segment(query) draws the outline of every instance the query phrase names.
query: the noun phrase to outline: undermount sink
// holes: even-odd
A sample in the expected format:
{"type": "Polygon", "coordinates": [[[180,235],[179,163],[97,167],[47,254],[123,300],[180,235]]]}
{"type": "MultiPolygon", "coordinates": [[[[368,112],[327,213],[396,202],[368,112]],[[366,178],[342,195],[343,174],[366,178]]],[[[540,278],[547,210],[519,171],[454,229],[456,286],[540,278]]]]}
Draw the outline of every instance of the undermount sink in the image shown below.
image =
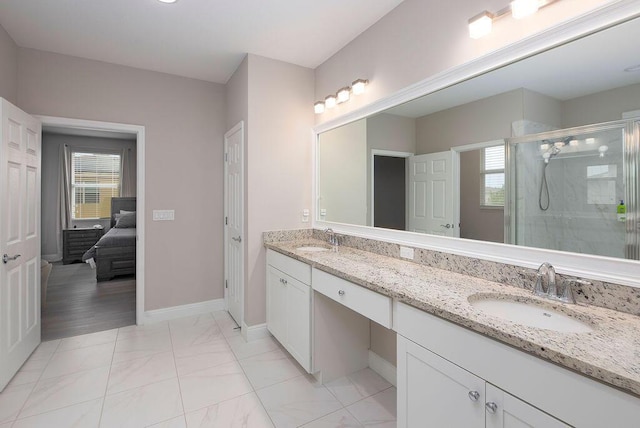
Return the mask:
{"type": "Polygon", "coordinates": [[[488,315],[510,321],[514,323],[536,328],[551,330],[566,333],[586,333],[594,331],[593,327],[587,323],[562,313],[540,305],[534,302],[525,302],[491,296],[473,296],[468,300],[472,306],[488,315]]]}
{"type": "Polygon", "coordinates": [[[295,248],[298,249],[296,250],[307,252],[322,252],[329,251],[330,249],[325,247],[315,246],[303,246],[295,248]]]}

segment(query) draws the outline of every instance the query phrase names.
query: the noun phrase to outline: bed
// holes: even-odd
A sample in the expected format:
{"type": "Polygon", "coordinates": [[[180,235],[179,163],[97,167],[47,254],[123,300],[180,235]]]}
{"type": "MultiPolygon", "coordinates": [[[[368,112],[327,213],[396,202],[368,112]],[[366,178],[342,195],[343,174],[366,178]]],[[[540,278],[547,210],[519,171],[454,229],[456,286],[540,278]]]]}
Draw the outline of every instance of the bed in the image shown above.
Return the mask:
{"type": "Polygon", "coordinates": [[[82,260],[95,266],[97,281],[107,281],[117,276],[126,275],[135,275],[136,267],[136,232],[135,221],[136,197],[113,197],[111,203],[111,228],[100,240],[83,255],[82,260]],[[123,213],[133,213],[133,227],[121,221],[119,226],[130,226],[128,227],[117,227],[117,221],[123,213]]]}

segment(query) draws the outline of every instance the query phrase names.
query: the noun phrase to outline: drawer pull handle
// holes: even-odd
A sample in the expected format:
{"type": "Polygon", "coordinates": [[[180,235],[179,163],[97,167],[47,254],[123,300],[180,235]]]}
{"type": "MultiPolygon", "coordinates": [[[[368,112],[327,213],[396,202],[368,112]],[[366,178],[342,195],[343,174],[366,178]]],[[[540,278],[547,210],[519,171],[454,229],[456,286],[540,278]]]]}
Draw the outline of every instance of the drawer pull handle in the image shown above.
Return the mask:
{"type": "Polygon", "coordinates": [[[340,296],[344,296],[345,295],[345,291],[343,290],[339,290],[338,293],[340,296]]]}
{"type": "Polygon", "coordinates": [[[468,395],[471,401],[478,401],[480,395],[478,391],[469,391],[468,395]]]}
{"type": "Polygon", "coordinates": [[[486,410],[487,412],[491,414],[495,414],[497,410],[498,407],[496,403],[492,402],[488,402],[485,404],[486,410]]]}

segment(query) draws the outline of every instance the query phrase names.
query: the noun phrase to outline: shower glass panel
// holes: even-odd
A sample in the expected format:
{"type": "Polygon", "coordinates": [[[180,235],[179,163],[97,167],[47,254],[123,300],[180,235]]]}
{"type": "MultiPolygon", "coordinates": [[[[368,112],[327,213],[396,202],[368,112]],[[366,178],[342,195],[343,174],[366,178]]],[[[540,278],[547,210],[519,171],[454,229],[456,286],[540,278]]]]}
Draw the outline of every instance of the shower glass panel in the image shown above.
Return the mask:
{"type": "Polygon", "coordinates": [[[626,215],[619,215],[618,208],[622,202],[627,207],[625,163],[625,139],[629,132],[631,123],[617,123],[555,131],[509,140],[508,145],[509,176],[508,207],[505,211],[508,242],[520,245],[580,253],[623,258],[628,257],[626,245],[626,215]]]}

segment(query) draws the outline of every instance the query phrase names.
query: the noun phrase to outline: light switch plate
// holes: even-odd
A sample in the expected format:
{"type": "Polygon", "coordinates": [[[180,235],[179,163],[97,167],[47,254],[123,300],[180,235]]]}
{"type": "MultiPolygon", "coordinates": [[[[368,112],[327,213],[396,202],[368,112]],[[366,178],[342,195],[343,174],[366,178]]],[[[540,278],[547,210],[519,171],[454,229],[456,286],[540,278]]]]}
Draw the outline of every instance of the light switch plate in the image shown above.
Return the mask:
{"type": "Polygon", "coordinates": [[[415,259],[414,258],[414,249],[412,248],[400,246],[400,257],[403,258],[411,260],[415,259]]]}
{"type": "Polygon", "coordinates": [[[173,210],[153,210],[153,221],[173,221],[175,218],[175,211],[173,210]]]}

